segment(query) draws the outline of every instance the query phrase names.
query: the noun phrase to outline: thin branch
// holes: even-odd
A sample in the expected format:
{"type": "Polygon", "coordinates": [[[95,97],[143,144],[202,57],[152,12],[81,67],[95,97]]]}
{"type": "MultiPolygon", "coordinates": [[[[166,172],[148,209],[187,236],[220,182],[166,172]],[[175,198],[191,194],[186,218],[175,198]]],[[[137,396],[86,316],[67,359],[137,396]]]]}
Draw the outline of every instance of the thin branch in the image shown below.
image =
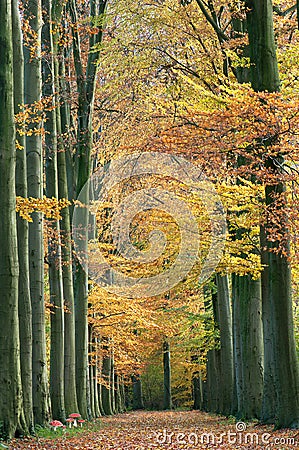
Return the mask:
{"type": "Polygon", "coordinates": [[[202,12],[207,20],[212,26],[216,32],[218,36],[220,41],[227,41],[230,39],[229,38],[218,25],[213,18],[209,13],[204,4],[202,0],[196,0],[197,3],[202,12]]]}

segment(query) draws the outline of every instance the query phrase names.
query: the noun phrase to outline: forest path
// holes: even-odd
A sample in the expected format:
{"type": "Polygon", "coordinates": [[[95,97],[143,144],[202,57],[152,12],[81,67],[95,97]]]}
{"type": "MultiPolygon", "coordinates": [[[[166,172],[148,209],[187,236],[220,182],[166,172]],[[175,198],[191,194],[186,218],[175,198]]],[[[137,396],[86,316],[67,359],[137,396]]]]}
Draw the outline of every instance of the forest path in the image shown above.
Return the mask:
{"type": "Polygon", "coordinates": [[[46,450],[50,449],[89,450],[107,450],[111,449],[118,450],[147,450],[154,449],[158,450],[191,449],[238,449],[247,450],[267,449],[288,450],[299,448],[299,430],[282,430],[274,432],[272,427],[240,422],[236,424],[233,420],[197,411],[135,411],[114,416],[106,417],[97,420],[94,429],[89,429],[70,438],[66,435],[52,440],[39,438],[39,440],[33,439],[15,440],[10,444],[9,449],[33,449],[46,450]]]}

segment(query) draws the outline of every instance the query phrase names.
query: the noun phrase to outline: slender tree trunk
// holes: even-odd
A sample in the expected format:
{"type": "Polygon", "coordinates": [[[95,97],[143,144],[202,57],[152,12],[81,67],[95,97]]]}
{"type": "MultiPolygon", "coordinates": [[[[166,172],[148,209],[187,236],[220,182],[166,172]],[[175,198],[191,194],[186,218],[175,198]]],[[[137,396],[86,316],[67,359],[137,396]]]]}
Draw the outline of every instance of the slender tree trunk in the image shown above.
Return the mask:
{"type": "Polygon", "coordinates": [[[163,358],[164,380],[164,396],[163,405],[164,409],[168,410],[172,409],[172,405],[171,384],[171,372],[170,351],[170,347],[169,343],[166,339],[163,343],[163,358]]]}
{"type": "MultiPolygon", "coordinates": [[[[33,337],[32,356],[33,410],[35,423],[41,425],[47,425],[50,417],[49,406],[49,393],[47,372],[46,351],[44,292],[44,263],[43,240],[43,219],[41,213],[35,212],[32,216],[33,222],[29,224],[29,258],[30,290],[32,310],[32,333],[33,337]]],[[[41,39],[41,0],[28,0],[24,13],[36,35],[35,55],[31,55],[28,48],[24,47],[25,67],[25,103],[30,105],[41,100],[41,49],[40,45],[41,39]]],[[[27,174],[28,196],[36,198],[42,198],[43,191],[42,154],[42,144],[41,135],[34,133],[26,138],[27,174]]],[[[39,128],[39,124],[33,123],[30,127],[39,128]]]]}
{"type": "MultiPolygon", "coordinates": [[[[99,56],[98,50],[89,52],[86,71],[83,70],[80,39],[77,29],[77,23],[78,21],[75,1],[73,0],[69,4],[72,20],[74,25],[73,29],[73,47],[74,61],[77,78],[78,102],[78,120],[76,165],[77,171],[75,178],[76,180],[76,195],[78,196],[81,190],[88,180],[91,174],[92,125],[93,108],[96,82],[96,63],[99,56]]],[[[88,331],[87,322],[88,300],[88,274],[78,262],[76,267],[75,282],[75,302],[76,320],[75,324],[76,330],[76,366],[77,396],[80,413],[85,418],[88,414],[88,331]]],[[[90,13],[91,17],[104,14],[106,6],[106,0],[90,0],[90,13]]],[[[101,43],[102,35],[102,30],[99,26],[99,33],[91,35],[89,44],[90,50],[97,44],[101,43]]],[[[86,232],[86,245],[87,247],[88,234],[87,230],[88,220],[88,212],[86,208],[85,215],[82,213],[82,224],[83,228],[86,232]]],[[[85,199],[81,199],[84,203],[89,204],[88,191],[86,189],[87,194],[85,199]]]]}
{"type": "MultiPolygon", "coordinates": [[[[76,387],[76,368],[75,363],[76,359],[75,338],[75,318],[74,297],[72,264],[73,261],[72,256],[71,232],[70,219],[70,207],[62,209],[61,214],[62,218],[60,224],[62,244],[62,267],[63,289],[65,306],[67,311],[64,316],[65,327],[64,342],[65,347],[64,350],[64,379],[65,407],[67,415],[78,410],[76,387]]],[[[69,150],[64,143],[58,140],[59,150],[57,157],[58,167],[58,178],[59,198],[73,199],[73,191],[69,192],[67,172],[66,154],[69,150]]],[[[62,102],[60,109],[60,115],[56,118],[61,120],[61,131],[65,136],[69,135],[70,112],[69,111],[68,100],[65,95],[66,85],[65,76],[64,59],[61,59],[59,74],[60,84],[63,95],[62,102]]],[[[69,171],[73,165],[70,164],[69,171]]]]}
{"type": "MultiPolygon", "coordinates": [[[[51,323],[51,342],[50,365],[50,390],[52,410],[52,414],[57,420],[65,421],[64,392],[64,312],[62,279],[61,258],[60,225],[58,220],[53,219],[49,221],[49,226],[52,232],[48,240],[48,253],[50,297],[50,301],[52,306],[51,323]]],[[[57,128],[56,115],[57,111],[55,99],[53,49],[53,44],[52,37],[53,33],[52,24],[52,3],[48,0],[43,1],[44,22],[42,35],[43,43],[47,46],[48,51],[43,61],[43,92],[45,97],[51,98],[53,109],[47,112],[47,119],[45,123],[46,167],[46,191],[47,197],[58,199],[57,147],[57,128]]]]}
{"type": "Polygon", "coordinates": [[[102,376],[105,382],[105,386],[103,383],[101,386],[102,402],[103,410],[105,415],[111,415],[113,414],[111,402],[111,388],[110,384],[111,376],[111,357],[110,355],[106,355],[103,359],[102,368],[102,376]]]}
{"type": "MultiPolygon", "coordinates": [[[[28,222],[22,218],[18,216],[17,221],[18,247],[19,273],[18,298],[18,307],[20,342],[21,370],[23,397],[23,409],[25,422],[29,432],[33,431],[32,379],[32,339],[31,306],[29,278],[29,260],[28,237],[28,222]]],[[[24,62],[19,11],[17,2],[12,2],[13,34],[13,61],[14,83],[14,109],[15,113],[20,112],[20,105],[24,104],[24,62]]],[[[16,195],[27,198],[27,175],[26,160],[25,135],[17,133],[17,142],[23,148],[16,151],[16,195]]]]}
{"type": "MultiPolygon", "coordinates": [[[[202,410],[203,408],[203,391],[202,380],[199,366],[198,369],[194,371],[192,378],[192,385],[193,405],[193,409],[198,410],[202,410]]],[[[193,354],[191,358],[192,362],[193,363],[197,365],[199,364],[199,359],[197,354],[193,354]]]]}
{"type": "Polygon", "coordinates": [[[90,398],[90,402],[91,416],[95,418],[95,399],[94,380],[94,350],[92,340],[93,339],[92,332],[92,326],[89,325],[89,384],[90,398]]]}
{"type": "Polygon", "coordinates": [[[115,384],[114,380],[115,376],[114,355],[114,349],[112,346],[111,353],[111,372],[110,377],[111,395],[111,406],[113,414],[115,414],[116,405],[115,400],[115,384]]]}
{"type": "Polygon", "coordinates": [[[120,382],[120,394],[122,409],[120,412],[124,412],[126,409],[126,400],[124,378],[122,374],[120,382]]]}
{"type": "Polygon", "coordinates": [[[99,402],[99,388],[98,379],[99,361],[99,357],[98,353],[99,351],[99,347],[98,338],[95,336],[93,339],[94,348],[95,356],[95,363],[93,367],[93,379],[95,404],[94,409],[95,407],[95,417],[100,417],[101,415],[100,407],[99,402]]]}

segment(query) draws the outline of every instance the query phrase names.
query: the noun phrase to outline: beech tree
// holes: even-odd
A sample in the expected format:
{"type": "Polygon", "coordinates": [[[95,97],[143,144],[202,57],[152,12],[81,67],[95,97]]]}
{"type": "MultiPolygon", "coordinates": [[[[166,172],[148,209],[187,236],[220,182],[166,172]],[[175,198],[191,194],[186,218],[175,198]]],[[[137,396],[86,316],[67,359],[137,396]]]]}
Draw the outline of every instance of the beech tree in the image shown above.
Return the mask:
{"type": "MultiPolygon", "coordinates": [[[[285,252],[281,251],[279,241],[269,238],[268,229],[272,227],[271,221],[266,221],[265,226],[266,237],[263,232],[262,240],[266,247],[263,260],[267,265],[267,269],[264,273],[263,308],[265,355],[264,396],[262,420],[267,421],[275,421],[277,427],[299,427],[299,382],[298,361],[294,336],[291,285],[291,270],[289,261],[290,243],[289,237],[285,244],[285,252]]],[[[256,1],[245,1],[247,9],[247,17],[251,64],[251,79],[254,90],[272,92],[279,91],[280,84],[273,25],[273,5],[271,0],[256,1]]],[[[285,198],[286,184],[280,181],[280,177],[283,170],[283,155],[278,154],[273,157],[268,157],[266,161],[266,167],[277,176],[274,183],[268,183],[265,188],[265,200],[270,212],[275,200],[275,193],[285,198]]],[[[285,215],[280,216],[282,230],[287,233],[288,223],[285,215]]],[[[267,151],[272,142],[266,139],[261,145],[261,151],[267,151]]]]}
{"type": "MultiPolygon", "coordinates": [[[[48,373],[46,355],[45,313],[44,298],[44,256],[43,233],[43,218],[41,212],[33,212],[32,217],[33,221],[29,225],[29,260],[30,290],[32,310],[32,387],[34,420],[36,424],[46,425],[50,419],[49,408],[49,398],[48,373]]],[[[24,90],[24,102],[34,108],[35,103],[40,102],[42,96],[41,49],[42,14],[41,1],[28,0],[24,6],[24,17],[33,31],[35,38],[32,43],[32,47],[24,46],[25,73],[24,90]]],[[[28,196],[35,198],[43,198],[43,164],[41,126],[41,121],[37,125],[32,123],[28,126],[33,132],[26,136],[27,174],[28,196]],[[37,132],[33,131],[36,126],[37,132]]]]}
{"type": "Polygon", "coordinates": [[[2,203],[0,219],[0,280],[1,304],[0,321],[0,419],[3,435],[10,438],[14,435],[19,424],[22,407],[22,386],[20,366],[19,324],[18,315],[18,283],[19,271],[17,247],[16,199],[15,186],[15,164],[16,158],[14,114],[13,54],[12,21],[12,2],[8,0],[0,3],[0,97],[1,101],[0,124],[0,188],[2,203]]]}
{"type": "MultiPolygon", "coordinates": [[[[73,24],[72,30],[73,34],[73,55],[77,81],[78,101],[77,144],[74,176],[75,184],[75,195],[78,196],[91,175],[91,155],[93,140],[92,120],[93,116],[94,101],[97,73],[97,61],[99,57],[99,44],[102,38],[102,25],[100,22],[97,32],[92,34],[89,39],[89,50],[87,64],[84,70],[81,48],[80,34],[77,29],[78,18],[76,2],[71,0],[69,7],[73,24]]],[[[88,368],[88,327],[87,323],[88,307],[88,275],[78,262],[76,269],[74,291],[75,289],[76,347],[76,375],[77,395],[79,410],[83,417],[89,417],[88,368]]],[[[90,16],[91,22],[96,16],[102,21],[108,0],[91,0],[89,5],[90,9],[90,16]]],[[[83,220],[83,226],[87,231],[88,213],[86,209],[86,216],[83,220]]],[[[84,203],[88,204],[88,198],[86,198],[84,203]]],[[[87,246],[88,236],[86,236],[86,244],[87,246]]]]}
{"type": "MultiPolygon", "coordinates": [[[[21,374],[22,381],[24,419],[29,432],[33,431],[32,378],[32,313],[30,291],[29,270],[28,221],[18,215],[17,220],[18,244],[19,275],[18,296],[18,307],[20,342],[21,374]]],[[[13,58],[14,92],[14,110],[15,114],[21,113],[21,107],[24,103],[24,61],[20,17],[17,1],[12,3],[13,33],[13,58]]],[[[27,174],[26,151],[26,140],[24,134],[24,123],[18,123],[21,133],[17,132],[16,137],[19,149],[16,153],[16,195],[25,198],[27,197],[27,174]]]]}

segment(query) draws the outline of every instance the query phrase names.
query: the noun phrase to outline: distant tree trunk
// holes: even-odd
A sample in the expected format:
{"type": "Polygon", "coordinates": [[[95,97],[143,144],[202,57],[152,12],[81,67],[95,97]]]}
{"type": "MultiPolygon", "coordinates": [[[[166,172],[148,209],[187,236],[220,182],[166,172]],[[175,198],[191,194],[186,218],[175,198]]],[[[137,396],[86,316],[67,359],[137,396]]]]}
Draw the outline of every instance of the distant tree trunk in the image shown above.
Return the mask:
{"type": "MultiPolygon", "coordinates": [[[[266,238],[266,249],[269,266],[266,276],[268,287],[263,293],[267,294],[263,299],[263,315],[271,313],[271,317],[265,317],[264,322],[272,323],[272,332],[268,326],[264,329],[265,351],[273,353],[269,360],[273,362],[273,371],[269,374],[265,374],[265,383],[269,383],[273,372],[277,396],[276,413],[276,427],[299,427],[299,372],[294,335],[291,287],[291,270],[288,260],[289,242],[286,243],[286,254],[279,252],[279,242],[271,242],[266,238]],[[273,337],[272,347],[269,340],[273,337]]],[[[265,91],[274,92],[279,90],[280,85],[273,25],[273,6],[271,0],[246,0],[248,30],[250,51],[252,79],[252,85],[255,91],[265,91]]],[[[271,214],[272,205],[275,201],[272,194],[285,195],[285,183],[279,182],[274,185],[267,185],[265,191],[266,203],[271,214]]],[[[278,154],[275,159],[270,157],[265,164],[275,173],[280,175],[282,171],[281,166],[284,158],[278,154]]],[[[281,232],[287,233],[288,226],[286,217],[281,215],[280,220],[281,232]]],[[[270,386],[265,386],[264,395],[271,390],[270,386]]],[[[266,152],[271,143],[263,142],[266,152]]],[[[266,401],[264,397],[264,411],[272,407],[266,408],[266,401]]],[[[271,219],[265,225],[271,227],[271,219]]],[[[269,370],[268,362],[264,370],[269,370]]],[[[272,403],[273,396],[269,399],[272,403]]]]}
{"type": "Polygon", "coordinates": [[[99,356],[98,354],[99,350],[99,346],[98,339],[95,335],[93,339],[93,340],[95,356],[94,359],[95,359],[95,363],[93,367],[93,381],[94,387],[95,407],[95,417],[100,417],[101,413],[99,401],[99,387],[98,380],[99,376],[98,372],[99,368],[99,356]]]}
{"type": "Polygon", "coordinates": [[[120,395],[122,408],[121,412],[125,411],[126,409],[126,400],[125,389],[124,378],[125,377],[121,376],[120,383],[120,395]]]}
{"type": "MultiPolygon", "coordinates": [[[[46,355],[44,292],[44,262],[43,239],[43,219],[41,213],[36,212],[32,214],[33,222],[29,224],[29,258],[30,290],[32,310],[32,333],[33,337],[32,356],[33,410],[35,423],[41,425],[47,425],[50,418],[49,405],[49,394],[46,355]]],[[[24,46],[25,70],[25,81],[24,85],[25,103],[30,105],[41,100],[41,49],[40,45],[42,24],[41,17],[41,0],[27,0],[24,15],[28,20],[37,38],[33,57],[30,53],[30,49],[24,46]]],[[[41,199],[43,195],[43,179],[42,166],[43,160],[41,135],[34,133],[26,138],[27,173],[28,196],[41,199]]],[[[30,125],[31,128],[39,128],[39,124],[35,123],[30,125]]]]}
{"type": "Polygon", "coordinates": [[[170,347],[169,343],[166,339],[163,343],[163,358],[164,380],[164,396],[163,407],[166,411],[172,409],[172,405],[171,384],[171,372],[170,351],[170,347]]]}
{"type": "MultiPolygon", "coordinates": [[[[100,415],[105,415],[104,410],[102,402],[102,388],[100,383],[97,383],[98,399],[98,400],[100,415]]],[[[98,365],[97,372],[99,380],[101,379],[102,375],[102,360],[100,356],[98,356],[97,361],[97,367],[98,365]]],[[[98,351],[100,348],[100,340],[98,337],[98,351]]]]}
{"type": "Polygon", "coordinates": [[[124,410],[123,395],[121,381],[121,376],[117,374],[115,374],[115,379],[114,383],[115,389],[115,405],[116,403],[115,412],[118,413],[122,413],[124,410]]]}
{"type": "Polygon", "coordinates": [[[206,393],[207,397],[206,399],[207,411],[217,413],[219,413],[220,398],[221,394],[220,389],[220,354],[219,350],[213,349],[208,351],[207,358],[207,370],[206,393]]]}
{"type": "MultiPolygon", "coordinates": [[[[198,410],[202,410],[203,408],[203,391],[202,380],[201,375],[199,367],[198,369],[194,371],[192,378],[192,385],[193,405],[193,409],[198,410]]],[[[197,354],[193,354],[191,358],[192,363],[196,364],[197,366],[199,363],[199,359],[197,354]]]]}
{"type": "Polygon", "coordinates": [[[142,389],[142,382],[139,374],[137,374],[132,376],[132,406],[133,410],[137,410],[145,408],[144,407],[142,389]]]}
{"type": "Polygon", "coordinates": [[[113,415],[113,412],[111,400],[111,388],[112,390],[111,381],[111,369],[112,365],[111,358],[111,350],[109,346],[109,339],[103,337],[103,342],[102,342],[104,354],[102,361],[102,369],[101,373],[103,381],[101,385],[101,395],[103,411],[105,415],[113,415]]]}
{"type": "Polygon", "coordinates": [[[1,102],[0,119],[0,189],[1,203],[0,226],[0,357],[0,419],[2,435],[9,438],[13,437],[19,422],[22,406],[22,386],[20,368],[20,357],[18,311],[18,279],[19,273],[17,247],[17,229],[15,208],[16,204],[15,185],[15,137],[14,114],[13,79],[12,14],[12,4],[10,0],[5,0],[0,3],[0,42],[1,46],[0,59],[0,98],[1,102]]]}
{"type": "Polygon", "coordinates": [[[115,398],[115,379],[114,381],[115,375],[114,356],[114,349],[112,346],[111,353],[111,370],[110,377],[111,395],[111,403],[112,413],[115,414],[116,407],[115,398]]]}
{"type": "Polygon", "coordinates": [[[92,343],[93,337],[92,327],[93,326],[89,325],[89,381],[90,387],[89,385],[90,399],[90,403],[91,415],[92,417],[96,417],[95,410],[95,400],[94,377],[94,364],[95,366],[94,359],[94,354],[93,341],[92,343]]]}
{"type": "Polygon", "coordinates": [[[106,385],[102,384],[101,387],[102,406],[105,415],[111,415],[113,414],[111,402],[111,388],[110,384],[111,376],[111,356],[109,355],[105,355],[103,359],[102,366],[102,376],[104,380],[105,384],[106,385]]]}
{"type": "MultiPolygon", "coordinates": [[[[32,379],[32,335],[30,287],[29,282],[29,259],[28,236],[28,222],[19,216],[17,216],[18,249],[19,271],[18,298],[19,333],[20,337],[21,372],[22,382],[24,419],[29,432],[33,431],[32,379]]],[[[24,104],[24,62],[19,11],[17,1],[12,1],[13,35],[13,61],[14,83],[14,110],[16,114],[20,111],[20,105],[24,104]]],[[[17,140],[22,149],[16,150],[16,195],[25,198],[27,197],[27,178],[25,136],[21,134],[17,133],[17,140]]],[[[20,123],[17,127],[21,127],[20,123]]]]}

